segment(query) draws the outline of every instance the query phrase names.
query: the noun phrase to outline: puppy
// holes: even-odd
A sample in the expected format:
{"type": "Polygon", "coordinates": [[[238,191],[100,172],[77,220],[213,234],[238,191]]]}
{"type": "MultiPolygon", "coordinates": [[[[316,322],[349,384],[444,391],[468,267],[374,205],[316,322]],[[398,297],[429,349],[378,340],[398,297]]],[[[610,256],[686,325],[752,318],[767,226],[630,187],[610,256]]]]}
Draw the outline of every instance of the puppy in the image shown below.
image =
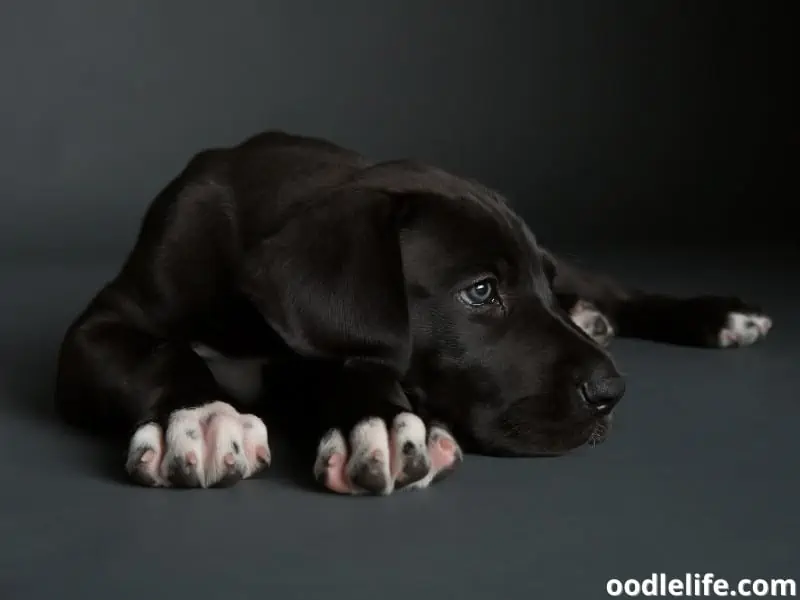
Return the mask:
{"type": "Polygon", "coordinates": [[[118,436],[128,445],[127,472],[133,481],[155,488],[228,486],[253,476],[271,463],[271,453],[261,407],[291,402],[298,426],[313,440],[317,459],[308,469],[327,489],[344,494],[382,494],[423,488],[451,473],[466,451],[503,456],[558,455],[605,438],[613,411],[625,393],[625,382],[605,346],[614,335],[717,348],[749,345],[766,336],[772,322],[759,308],[730,297],[675,298],[627,288],[569,264],[538,244],[531,230],[500,194],[476,182],[412,161],[375,162],[329,141],[268,131],[232,147],[202,151],[151,201],[134,245],[116,276],[104,285],[68,329],[60,348],[55,401],[67,422],[118,436]],[[306,392],[298,397],[267,392],[271,378],[292,380],[306,392]]]}

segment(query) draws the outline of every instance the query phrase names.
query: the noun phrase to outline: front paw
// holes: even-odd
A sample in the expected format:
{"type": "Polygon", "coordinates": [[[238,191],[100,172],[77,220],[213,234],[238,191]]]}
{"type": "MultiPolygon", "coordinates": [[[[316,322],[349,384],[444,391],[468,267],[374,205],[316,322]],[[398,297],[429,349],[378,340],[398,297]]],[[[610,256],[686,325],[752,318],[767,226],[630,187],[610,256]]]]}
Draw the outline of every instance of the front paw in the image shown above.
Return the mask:
{"type": "Polygon", "coordinates": [[[143,425],[133,435],[129,445],[126,469],[133,481],[149,487],[167,487],[200,488],[230,486],[259,472],[269,464],[270,458],[266,427],[261,419],[253,415],[242,415],[226,402],[215,402],[192,409],[177,410],[170,415],[166,430],[154,422],[143,425]]]}
{"type": "Polygon", "coordinates": [[[384,420],[377,418],[364,419],[350,431],[349,444],[340,430],[332,429],[319,442],[314,471],[314,477],[328,489],[341,494],[360,495],[388,495],[395,491],[425,488],[452,473],[462,459],[462,451],[450,433],[441,426],[426,427],[422,420],[412,413],[400,413],[388,428],[384,420]]]}

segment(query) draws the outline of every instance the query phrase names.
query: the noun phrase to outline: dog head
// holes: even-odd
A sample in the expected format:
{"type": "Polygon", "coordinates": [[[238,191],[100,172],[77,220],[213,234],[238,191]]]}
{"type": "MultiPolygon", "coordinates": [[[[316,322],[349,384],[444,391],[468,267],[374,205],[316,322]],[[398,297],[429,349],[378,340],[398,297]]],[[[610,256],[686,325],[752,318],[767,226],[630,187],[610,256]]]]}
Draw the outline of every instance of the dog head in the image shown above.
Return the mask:
{"type": "Polygon", "coordinates": [[[521,455],[559,454],[592,441],[601,441],[608,428],[610,411],[623,393],[622,379],[608,354],[575,326],[559,307],[551,289],[552,265],[526,224],[499,195],[477,183],[428,167],[404,161],[368,167],[345,185],[298,204],[278,232],[263,242],[251,266],[256,295],[269,323],[299,354],[388,370],[401,382],[413,407],[424,418],[440,421],[451,429],[465,449],[490,454],[521,455]]]}

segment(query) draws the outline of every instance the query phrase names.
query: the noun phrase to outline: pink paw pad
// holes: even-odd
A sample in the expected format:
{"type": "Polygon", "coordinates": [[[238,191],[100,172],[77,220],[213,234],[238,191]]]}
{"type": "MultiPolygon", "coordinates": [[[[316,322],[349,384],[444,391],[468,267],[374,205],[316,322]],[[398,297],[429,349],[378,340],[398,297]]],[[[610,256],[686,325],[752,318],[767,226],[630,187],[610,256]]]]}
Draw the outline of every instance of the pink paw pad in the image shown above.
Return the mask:
{"type": "Polygon", "coordinates": [[[433,427],[431,433],[428,448],[432,463],[433,470],[435,473],[432,481],[437,482],[442,480],[454,470],[463,459],[463,454],[460,447],[450,433],[440,427],[433,427]]]}
{"type": "Polygon", "coordinates": [[[351,494],[356,492],[349,479],[346,472],[347,456],[346,454],[337,453],[330,456],[327,462],[327,466],[325,470],[325,485],[332,491],[342,494],[351,494]]]}

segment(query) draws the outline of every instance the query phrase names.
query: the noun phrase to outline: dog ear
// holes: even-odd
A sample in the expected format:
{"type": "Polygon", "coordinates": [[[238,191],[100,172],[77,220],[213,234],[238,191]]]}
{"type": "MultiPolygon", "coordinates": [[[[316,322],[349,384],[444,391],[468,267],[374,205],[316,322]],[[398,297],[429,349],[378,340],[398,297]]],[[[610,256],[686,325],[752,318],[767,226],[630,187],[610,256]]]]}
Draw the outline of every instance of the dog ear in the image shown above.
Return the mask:
{"type": "Polygon", "coordinates": [[[292,207],[292,215],[280,221],[278,232],[267,236],[246,256],[243,289],[271,326],[293,350],[306,357],[342,359],[350,364],[367,363],[386,365],[400,375],[407,369],[410,352],[409,317],[399,238],[396,223],[395,200],[387,194],[366,190],[345,190],[292,207]]]}

